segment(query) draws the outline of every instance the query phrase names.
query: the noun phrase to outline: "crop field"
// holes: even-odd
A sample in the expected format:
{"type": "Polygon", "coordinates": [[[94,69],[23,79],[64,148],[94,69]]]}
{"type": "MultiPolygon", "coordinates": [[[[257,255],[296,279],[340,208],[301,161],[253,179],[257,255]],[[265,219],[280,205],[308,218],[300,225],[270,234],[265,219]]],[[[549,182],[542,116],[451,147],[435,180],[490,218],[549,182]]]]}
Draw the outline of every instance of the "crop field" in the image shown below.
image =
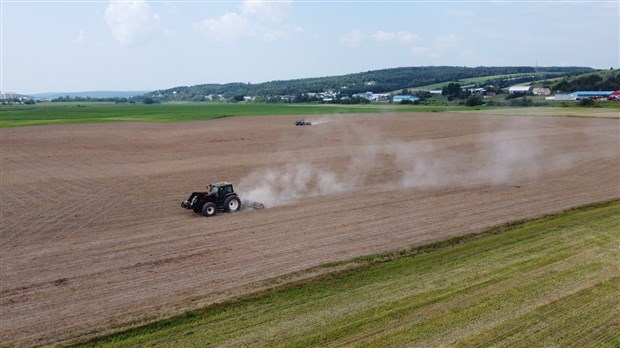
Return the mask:
{"type": "MultiPolygon", "coordinates": [[[[497,79],[503,79],[525,77],[530,77],[536,75],[544,76],[544,73],[516,73],[512,74],[493,75],[477,77],[460,79],[454,82],[458,83],[462,85],[481,83],[487,81],[497,79]]],[[[410,88],[414,89],[429,90],[436,89],[440,89],[444,86],[448,84],[448,82],[441,82],[432,84],[420,86],[414,86],[410,88]]]]}
{"type": "Polygon", "coordinates": [[[172,103],[147,105],[143,104],[118,104],[107,102],[96,102],[80,103],[72,102],[70,103],[47,103],[34,105],[0,106],[0,111],[3,115],[0,119],[0,128],[36,125],[49,125],[91,123],[129,122],[171,122],[205,120],[234,116],[281,115],[300,115],[385,112],[412,111],[420,110],[425,111],[465,110],[466,107],[453,106],[449,107],[428,107],[420,106],[415,108],[404,105],[378,104],[341,105],[327,104],[296,104],[222,103],[172,103]]]}
{"type": "Polygon", "coordinates": [[[618,285],[620,281],[618,270],[620,227],[620,202],[604,205],[555,216],[513,227],[492,229],[481,238],[454,245],[449,240],[434,247],[416,248],[403,254],[386,254],[373,258],[353,261],[360,270],[345,272],[333,278],[314,279],[233,304],[194,312],[87,344],[100,347],[159,346],[163,347],[216,346],[246,346],[259,345],[292,347],[361,345],[379,347],[426,346],[551,346],[610,347],[620,345],[618,285]]]}
{"type": "MultiPolygon", "coordinates": [[[[348,259],[402,250],[472,233],[517,220],[534,218],[580,205],[620,198],[620,121],[616,118],[582,117],[557,117],[429,112],[364,112],[350,114],[332,113],[303,115],[313,126],[296,127],[293,122],[301,116],[230,117],[182,122],[126,122],[1,128],[0,273],[0,340],[3,346],[23,346],[79,342],[273,288],[280,285],[346,269],[348,259]],[[231,181],[241,197],[265,203],[268,208],[206,218],[181,208],[178,203],[210,182],[231,181]]],[[[606,272],[556,294],[546,293],[568,275],[558,262],[557,276],[539,288],[547,296],[567,303],[559,309],[570,312],[572,295],[582,291],[591,298],[603,294],[600,305],[608,306],[610,270],[603,265],[614,255],[604,252],[578,272],[601,268],[606,272]]],[[[558,248],[558,261],[596,255],[594,244],[612,246],[618,230],[583,241],[584,252],[549,238],[541,248],[558,248]]],[[[492,288],[485,308],[507,308],[500,288],[492,288]]],[[[494,280],[500,285],[516,282],[507,263],[494,280]]],[[[534,265],[526,279],[535,281],[538,258],[519,254],[517,260],[534,265]]],[[[454,268],[452,282],[474,286],[483,278],[459,278],[459,268],[454,268]]],[[[537,329],[537,312],[523,312],[524,324],[537,329]]],[[[490,341],[484,325],[492,316],[479,323],[481,341],[490,341]]],[[[429,278],[434,266],[430,253],[423,276],[429,278]]],[[[394,346],[406,339],[394,324],[394,346]]],[[[323,338],[307,337],[297,344],[320,343],[323,338]]],[[[365,336],[364,322],[359,327],[343,328],[365,336]]],[[[276,339],[286,327],[276,326],[273,333],[276,339]]],[[[480,308],[458,313],[465,319],[480,308]]],[[[540,261],[548,268],[552,256],[540,261]]],[[[528,293],[518,299],[528,304],[528,293]]],[[[452,325],[434,316],[438,324],[452,325]]],[[[617,207],[610,210],[617,221],[617,207]]],[[[615,324],[613,320],[591,325],[615,324]]]]}
{"type": "MultiPolygon", "coordinates": [[[[467,113],[492,115],[515,116],[539,116],[570,117],[578,117],[611,118],[620,119],[620,103],[616,102],[606,102],[606,108],[563,107],[538,107],[534,108],[530,107],[518,107],[496,108],[482,108],[479,110],[469,110],[463,112],[467,113]]],[[[555,101],[558,105],[562,101],[555,101]]]]}

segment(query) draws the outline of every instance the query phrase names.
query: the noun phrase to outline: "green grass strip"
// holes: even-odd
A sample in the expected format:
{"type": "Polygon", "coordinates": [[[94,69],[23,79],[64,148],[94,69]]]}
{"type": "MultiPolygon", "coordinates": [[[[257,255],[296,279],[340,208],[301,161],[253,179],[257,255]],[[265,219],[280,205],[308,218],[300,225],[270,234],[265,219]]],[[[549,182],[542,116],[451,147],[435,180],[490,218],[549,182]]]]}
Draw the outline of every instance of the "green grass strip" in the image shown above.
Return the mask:
{"type": "Polygon", "coordinates": [[[606,107],[600,108],[565,107],[560,108],[546,107],[510,108],[479,106],[474,108],[461,105],[416,105],[382,104],[343,105],[325,104],[270,104],[248,103],[171,103],[146,105],[142,104],[119,104],[99,102],[77,103],[41,103],[34,105],[0,105],[0,128],[30,126],[122,122],[177,122],[207,120],[235,116],[294,115],[329,115],[359,113],[431,112],[460,112],[480,114],[524,116],[529,115],[548,116],[596,117],[619,118],[617,110],[620,107],[620,103],[605,103],[606,107]]]}
{"type": "Polygon", "coordinates": [[[541,346],[620,347],[620,310],[618,262],[620,258],[620,202],[614,201],[578,209],[528,222],[516,222],[479,233],[450,239],[404,251],[360,258],[348,262],[333,264],[328,267],[352,265],[351,269],[285,285],[229,303],[217,305],[90,342],[86,346],[106,347],[151,346],[197,347],[218,346],[273,346],[278,347],[339,346],[391,347],[412,346],[503,346],[520,347],[541,346]]]}
{"type": "Polygon", "coordinates": [[[436,112],[466,110],[466,106],[422,106],[386,104],[340,105],[316,104],[269,104],[247,103],[171,103],[146,105],[142,104],[121,104],[89,102],[87,103],[42,103],[34,105],[0,106],[0,128],[39,125],[123,122],[172,122],[206,120],[232,116],[293,115],[330,114],[401,112],[421,111],[436,112]]]}

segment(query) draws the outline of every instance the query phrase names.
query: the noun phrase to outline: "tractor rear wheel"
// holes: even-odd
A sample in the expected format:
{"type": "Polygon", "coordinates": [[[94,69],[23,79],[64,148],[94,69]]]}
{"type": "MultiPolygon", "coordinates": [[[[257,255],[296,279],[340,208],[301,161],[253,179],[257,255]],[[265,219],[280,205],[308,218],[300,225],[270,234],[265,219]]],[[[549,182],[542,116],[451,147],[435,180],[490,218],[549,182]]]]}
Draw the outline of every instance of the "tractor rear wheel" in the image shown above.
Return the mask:
{"type": "Polygon", "coordinates": [[[208,202],[204,204],[202,208],[202,213],[203,215],[208,217],[216,215],[217,211],[217,207],[214,203],[210,202],[208,202]]]}
{"type": "Polygon", "coordinates": [[[227,212],[235,212],[239,210],[241,206],[241,203],[239,198],[235,196],[227,197],[224,203],[224,207],[227,212]]]}

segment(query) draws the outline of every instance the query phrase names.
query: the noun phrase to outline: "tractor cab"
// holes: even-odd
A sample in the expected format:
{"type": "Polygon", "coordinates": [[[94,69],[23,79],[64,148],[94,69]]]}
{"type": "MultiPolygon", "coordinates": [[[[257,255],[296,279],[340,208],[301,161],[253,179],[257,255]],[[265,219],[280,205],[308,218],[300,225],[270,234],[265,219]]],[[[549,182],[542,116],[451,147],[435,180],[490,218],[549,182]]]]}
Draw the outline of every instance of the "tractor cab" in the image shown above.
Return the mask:
{"type": "Polygon", "coordinates": [[[234,190],[233,185],[227,182],[219,182],[208,185],[206,192],[193,192],[187,200],[181,203],[181,206],[186,209],[191,209],[197,213],[202,213],[206,216],[211,216],[216,214],[219,209],[228,212],[235,212],[239,210],[241,206],[241,202],[234,190]]]}

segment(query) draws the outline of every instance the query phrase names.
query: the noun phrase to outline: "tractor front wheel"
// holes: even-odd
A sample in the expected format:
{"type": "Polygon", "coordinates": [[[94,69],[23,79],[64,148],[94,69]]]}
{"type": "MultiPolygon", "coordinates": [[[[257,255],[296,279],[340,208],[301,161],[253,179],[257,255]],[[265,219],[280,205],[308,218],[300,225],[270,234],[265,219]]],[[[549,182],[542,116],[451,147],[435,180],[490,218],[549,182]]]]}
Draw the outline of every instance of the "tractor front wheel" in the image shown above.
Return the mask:
{"type": "Polygon", "coordinates": [[[202,214],[205,216],[210,217],[216,215],[217,211],[217,207],[214,203],[210,202],[208,202],[204,204],[202,208],[202,214]]]}
{"type": "Polygon", "coordinates": [[[225,210],[228,212],[235,212],[239,210],[241,206],[241,203],[239,198],[235,196],[227,197],[224,203],[225,210]]]}

